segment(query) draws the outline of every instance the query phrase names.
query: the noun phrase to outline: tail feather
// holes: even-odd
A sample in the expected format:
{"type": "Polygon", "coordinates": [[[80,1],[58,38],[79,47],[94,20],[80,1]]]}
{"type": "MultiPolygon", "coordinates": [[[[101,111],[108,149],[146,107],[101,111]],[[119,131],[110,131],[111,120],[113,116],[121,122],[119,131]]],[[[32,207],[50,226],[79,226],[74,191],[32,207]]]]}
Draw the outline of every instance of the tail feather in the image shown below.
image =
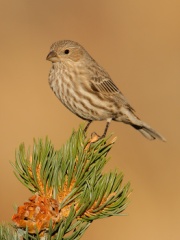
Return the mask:
{"type": "Polygon", "coordinates": [[[113,120],[117,121],[124,122],[124,123],[129,124],[135,128],[137,130],[145,137],[150,140],[158,139],[164,141],[166,141],[166,139],[161,135],[153,129],[147,124],[143,122],[137,117],[133,111],[128,109],[124,107],[122,107],[121,110],[121,115],[117,118],[113,120]]]}
{"type": "Polygon", "coordinates": [[[164,141],[165,143],[166,139],[165,138],[149,126],[145,123],[141,122],[143,124],[141,125],[136,125],[132,124],[132,126],[136,129],[145,137],[150,140],[158,139],[164,141]]]}

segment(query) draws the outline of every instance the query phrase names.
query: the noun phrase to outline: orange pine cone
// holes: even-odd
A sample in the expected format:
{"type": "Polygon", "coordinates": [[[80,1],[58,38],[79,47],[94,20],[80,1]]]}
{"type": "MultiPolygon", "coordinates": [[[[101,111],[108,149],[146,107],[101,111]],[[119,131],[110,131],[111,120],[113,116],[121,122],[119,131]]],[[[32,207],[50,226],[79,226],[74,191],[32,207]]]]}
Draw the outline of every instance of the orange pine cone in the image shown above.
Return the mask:
{"type": "Polygon", "coordinates": [[[48,229],[50,221],[51,219],[53,227],[57,222],[58,222],[60,217],[59,212],[59,205],[56,199],[46,197],[46,196],[33,195],[33,196],[29,198],[29,202],[25,202],[23,206],[18,207],[18,209],[17,214],[14,214],[12,218],[13,222],[15,222],[16,226],[24,228],[28,227],[28,232],[31,233],[36,233],[36,231],[40,232],[44,230],[48,229]]]}

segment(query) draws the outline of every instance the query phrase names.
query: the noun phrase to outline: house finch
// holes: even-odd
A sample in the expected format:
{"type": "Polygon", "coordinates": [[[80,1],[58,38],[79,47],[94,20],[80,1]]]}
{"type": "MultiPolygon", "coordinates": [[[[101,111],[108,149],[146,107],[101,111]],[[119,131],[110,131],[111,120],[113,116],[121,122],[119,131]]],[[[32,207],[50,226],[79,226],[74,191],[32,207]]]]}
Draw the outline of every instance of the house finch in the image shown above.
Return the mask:
{"type": "Polygon", "coordinates": [[[46,59],[52,62],[52,66],[49,75],[49,83],[53,91],[59,100],[72,112],[81,118],[88,121],[85,131],[86,131],[92,121],[97,121],[106,120],[107,122],[102,138],[106,135],[111,120],[125,123],[130,125],[140,132],[147,138],[151,140],[158,138],[159,139],[165,141],[165,138],[158,133],[145,123],[140,120],[135,114],[134,109],[129,104],[121,92],[111,79],[108,73],[100,66],[96,62],[81,45],[76,42],[68,40],[64,40],[53,43],[46,59]]]}

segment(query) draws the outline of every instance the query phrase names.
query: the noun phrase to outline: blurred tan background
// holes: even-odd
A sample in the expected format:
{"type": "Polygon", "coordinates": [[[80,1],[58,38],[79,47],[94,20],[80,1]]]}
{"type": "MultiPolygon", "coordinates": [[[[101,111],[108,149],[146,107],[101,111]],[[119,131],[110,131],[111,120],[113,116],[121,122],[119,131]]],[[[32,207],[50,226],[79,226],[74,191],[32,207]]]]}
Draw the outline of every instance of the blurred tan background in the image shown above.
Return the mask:
{"type": "MultiPolygon", "coordinates": [[[[133,191],[130,204],[126,211],[127,216],[121,217],[114,217],[94,222],[82,238],[87,240],[94,239],[114,240],[118,239],[129,240],[137,240],[141,239],[152,240],[180,240],[180,132],[180,0],[163,1],[157,0],[150,1],[138,0],[121,1],[93,0],[89,1],[77,0],[28,1],[26,0],[10,1],[0,0],[0,6],[0,54],[0,144],[1,148],[0,157],[0,221],[10,221],[14,211],[13,204],[20,205],[32,195],[24,188],[14,176],[10,161],[14,161],[15,150],[21,142],[25,142],[26,146],[32,145],[32,139],[48,136],[58,149],[69,137],[73,128],[77,129],[82,120],[71,114],[55,97],[48,84],[48,75],[51,64],[45,60],[51,44],[55,41],[62,39],[69,39],[77,41],[82,44],[97,61],[101,65],[108,71],[114,81],[135,109],[140,117],[167,138],[167,143],[156,141],[148,141],[133,129],[120,123],[112,122],[109,132],[114,132],[118,139],[111,152],[111,160],[105,170],[118,168],[125,173],[125,182],[131,180],[133,191]]],[[[88,132],[95,130],[101,134],[106,122],[93,123],[88,132]]]]}

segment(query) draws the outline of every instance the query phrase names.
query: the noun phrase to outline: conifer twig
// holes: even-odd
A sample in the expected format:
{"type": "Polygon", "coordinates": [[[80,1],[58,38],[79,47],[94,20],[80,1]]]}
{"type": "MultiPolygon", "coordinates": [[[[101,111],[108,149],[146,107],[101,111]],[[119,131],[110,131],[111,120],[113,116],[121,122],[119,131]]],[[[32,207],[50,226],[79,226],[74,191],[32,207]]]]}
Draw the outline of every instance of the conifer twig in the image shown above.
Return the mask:
{"type": "Polygon", "coordinates": [[[34,142],[32,154],[29,149],[26,153],[24,144],[20,145],[19,149],[16,153],[16,160],[13,165],[16,176],[33,194],[23,206],[18,207],[17,212],[12,218],[17,233],[20,239],[44,239],[69,240],[80,239],[84,232],[94,220],[111,216],[121,215],[126,208],[130,191],[130,184],[128,183],[122,186],[123,174],[116,171],[112,171],[107,173],[102,172],[104,165],[108,162],[107,154],[110,150],[114,142],[107,139],[101,139],[93,143],[85,137],[81,126],[77,132],[73,132],[70,138],[64,146],[59,150],[55,150],[53,144],[47,139],[43,142],[41,139],[34,142]]]}

